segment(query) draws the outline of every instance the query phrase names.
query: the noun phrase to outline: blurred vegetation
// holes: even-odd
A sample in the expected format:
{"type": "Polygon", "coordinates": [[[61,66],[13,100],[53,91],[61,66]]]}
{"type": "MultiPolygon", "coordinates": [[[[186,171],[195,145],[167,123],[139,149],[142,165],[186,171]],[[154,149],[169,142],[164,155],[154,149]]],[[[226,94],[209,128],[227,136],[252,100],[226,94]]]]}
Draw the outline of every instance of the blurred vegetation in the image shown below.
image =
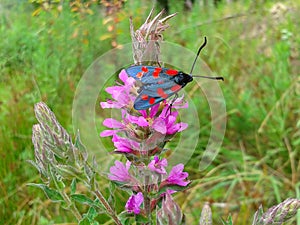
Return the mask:
{"type": "MultiPolygon", "coordinates": [[[[194,181],[192,188],[183,195],[178,195],[176,199],[187,215],[188,224],[198,224],[201,209],[205,202],[211,202],[214,220],[217,224],[231,213],[234,224],[250,224],[254,213],[261,203],[266,207],[273,205],[289,197],[300,197],[299,189],[300,185],[300,57],[300,28],[299,23],[300,1],[269,1],[265,0],[247,1],[242,0],[229,3],[207,4],[201,5],[197,0],[189,12],[181,1],[169,4],[169,12],[179,12],[178,16],[170,21],[171,27],[164,36],[165,40],[180,44],[194,51],[204,35],[208,37],[209,43],[203,52],[202,57],[212,70],[226,78],[222,85],[227,107],[227,129],[221,151],[209,169],[200,174],[198,170],[198,163],[209,136],[210,128],[210,111],[204,97],[193,96],[199,111],[200,121],[207,126],[201,133],[203,140],[194,156],[187,165],[187,169],[194,181]]],[[[50,204],[42,192],[25,185],[40,179],[36,170],[27,163],[26,159],[33,159],[33,147],[31,141],[32,125],[36,123],[32,106],[39,101],[45,101],[55,113],[61,124],[72,134],[71,118],[73,96],[82,74],[97,57],[114,47],[119,47],[130,41],[128,17],[132,16],[137,27],[144,21],[152,6],[151,2],[127,0],[113,10],[105,4],[80,5],[81,1],[72,1],[79,4],[70,6],[68,1],[46,11],[38,1],[4,1],[0,5],[0,117],[1,121],[0,138],[0,224],[50,224],[66,222],[74,223],[75,219],[57,204],[50,204]]],[[[192,84],[186,89],[194,94],[192,84]]]]}

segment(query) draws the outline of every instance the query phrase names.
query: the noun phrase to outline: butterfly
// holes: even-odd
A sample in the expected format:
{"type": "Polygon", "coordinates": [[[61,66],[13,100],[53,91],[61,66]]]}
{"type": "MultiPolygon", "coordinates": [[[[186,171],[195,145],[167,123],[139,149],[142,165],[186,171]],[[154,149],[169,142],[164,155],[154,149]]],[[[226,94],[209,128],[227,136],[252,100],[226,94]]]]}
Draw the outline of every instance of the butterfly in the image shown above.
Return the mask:
{"type": "Polygon", "coordinates": [[[140,83],[140,88],[138,91],[139,94],[136,98],[134,102],[134,109],[139,110],[144,110],[149,108],[174,95],[189,83],[193,81],[193,77],[199,77],[217,80],[224,80],[224,77],[191,76],[192,72],[194,68],[196,61],[201,51],[207,42],[206,37],[204,37],[204,43],[200,47],[197,54],[195,59],[192,65],[191,72],[188,74],[174,69],[166,68],[155,66],[150,66],[142,65],[132,66],[125,69],[126,73],[140,83]]]}

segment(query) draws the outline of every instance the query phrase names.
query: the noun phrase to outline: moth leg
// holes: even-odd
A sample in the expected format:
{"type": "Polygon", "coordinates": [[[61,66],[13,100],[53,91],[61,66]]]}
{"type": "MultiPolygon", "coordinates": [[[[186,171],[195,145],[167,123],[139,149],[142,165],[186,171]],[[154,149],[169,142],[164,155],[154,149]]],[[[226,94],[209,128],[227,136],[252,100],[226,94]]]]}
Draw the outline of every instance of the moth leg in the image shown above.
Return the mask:
{"type": "Polygon", "coordinates": [[[169,111],[169,115],[171,114],[172,106],[174,102],[175,102],[178,97],[178,95],[179,94],[175,93],[174,97],[168,107],[167,112],[166,110],[165,116],[167,116],[168,114],[169,111]]]}

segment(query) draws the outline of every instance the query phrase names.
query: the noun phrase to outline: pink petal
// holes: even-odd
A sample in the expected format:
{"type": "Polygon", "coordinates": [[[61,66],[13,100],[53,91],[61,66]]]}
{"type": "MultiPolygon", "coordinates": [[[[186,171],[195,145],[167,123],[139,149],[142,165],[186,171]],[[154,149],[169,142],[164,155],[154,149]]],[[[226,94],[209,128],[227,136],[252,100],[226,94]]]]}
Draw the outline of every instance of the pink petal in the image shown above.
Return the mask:
{"type": "Polygon", "coordinates": [[[152,118],[155,116],[158,111],[158,110],[160,106],[160,104],[157,104],[155,105],[150,108],[150,112],[149,117],[152,118]]]}
{"type": "Polygon", "coordinates": [[[104,90],[108,93],[111,94],[118,92],[116,93],[119,93],[124,90],[124,87],[122,86],[113,86],[112,87],[108,87],[104,90]]]}
{"type": "Polygon", "coordinates": [[[128,76],[125,69],[121,70],[121,71],[119,75],[119,78],[125,83],[128,78],[128,76]]]}
{"type": "Polygon", "coordinates": [[[139,111],[144,118],[145,118],[149,117],[147,115],[147,111],[145,110],[139,110],[139,111]]]}
{"type": "Polygon", "coordinates": [[[141,117],[132,116],[128,114],[127,116],[127,120],[128,118],[129,122],[134,123],[140,126],[144,127],[149,125],[148,122],[144,117],[140,116],[141,117]]]}
{"type": "Polygon", "coordinates": [[[100,102],[100,104],[103,109],[106,108],[121,108],[122,106],[116,102],[110,101],[112,102],[100,102]]]}
{"type": "Polygon", "coordinates": [[[109,128],[124,128],[125,126],[120,122],[112,118],[108,118],[103,121],[103,125],[109,128]]]}
{"type": "Polygon", "coordinates": [[[165,121],[161,118],[156,118],[153,123],[152,126],[152,128],[162,134],[166,134],[167,129],[166,126],[165,121]]]}
{"type": "Polygon", "coordinates": [[[178,132],[180,132],[184,130],[188,127],[188,124],[186,123],[181,122],[180,124],[179,122],[180,128],[179,130],[178,128],[178,132]]]}
{"type": "Polygon", "coordinates": [[[106,130],[100,133],[101,138],[102,137],[112,136],[113,135],[120,131],[121,130],[106,130]]]}

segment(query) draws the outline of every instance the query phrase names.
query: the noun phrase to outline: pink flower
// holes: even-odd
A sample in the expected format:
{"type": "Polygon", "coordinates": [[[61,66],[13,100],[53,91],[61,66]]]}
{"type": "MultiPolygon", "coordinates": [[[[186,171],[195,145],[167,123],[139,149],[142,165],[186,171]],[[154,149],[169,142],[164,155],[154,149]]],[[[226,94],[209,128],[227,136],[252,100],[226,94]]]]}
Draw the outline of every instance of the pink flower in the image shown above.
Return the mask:
{"type": "Polygon", "coordinates": [[[103,125],[109,128],[117,128],[114,130],[106,130],[100,133],[101,138],[102,137],[111,136],[125,129],[127,127],[124,124],[112,118],[108,118],[103,121],[103,125]]]}
{"type": "Polygon", "coordinates": [[[105,130],[99,135],[102,137],[111,136],[119,132],[125,132],[133,134],[135,131],[135,127],[133,126],[145,127],[149,126],[149,124],[147,120],[142,116],[133,116],[128,113],[127,112],[126,110],[122,110],[122,120],[121,122],[116,120],[112,118],[108,118],[103,121],[103,125],[109,128],[116,128],[113,130],[105,130]]]}
{"type": "Polygon", "coordinates": [[[117,160],[116,162],[115,160],[115,166],[112,166],[110,169],[110,173],[108,176],[109,179],[114,181],[125,182],[129,182],[132,178],[130,174],[129,173],[129,169],[131,165],[131,162],[127,160],[126,165],[126,166],[121,162],[117,160]]]}
{"type": "Polygon", "coordinates": [[[173,111],[170,113],[167,111],[169,110],[168,107],[165,107],[157,119],[159,122],[158,124],[155,120],[153,124],[153,125],[157,130],[160,129],[162,134],[172,135],[173,134],[177,132],[180,132],[186,129],[188,126],[187,124],[182,122],[178,123],[176,123],[177,118],[178,114],[178,111],[173,111]],[[166,115],[167,113],[167,117],[166,115]]]}
{"type": "Polygon", "coordinates": [[[191,182],[184,180],[188,177],[188,173],[187,172],[183,172],[184,166],[183,164],[179,164],[175,166],[174,166],[170,172],[168,178],[164,181],[168,184],[174,185],[185,186],[189,184],[191,182]]]}
{"type": "Polygon", "coordinates": [[[112,142],[113,140],[114,145],[116,148],[116,152],[130,153],[134,151],[136,151],[140,149],[140,144],[138,142],[131,140],[127,138],[120,137],[117,135],[113,135],[112,142]]]}
{"type": "Polygon", "coordinates": [[[111,100],[107,100],[107,102],[101,102],[100,104],[102,108],[122,108],[132,104],[135,98],[130,92],[135,81],[134,78],[128,76],[125,70],[124,69],[119,73],[119,78],[123,81],[124,85],[118,86],[114,86],[106,88],[106,92],[110,94],[115,101],[111,100]]]}
{"type": "MultiPolygon", "coordinates": [[[[151,119],[153,123],[149,123],[149,127],[158,132],[164,135],[171,135],[177,133],[175,132],[180,132],[186,129],[188,125],[185,123],[176,123],[178,112],[176,111],[170,112],[169,109],[170,111],[169,105],[166,105],[164,109],[162,111],[159,116],[157,116],[158,110],[160,105],[158,104],[150,108],[150,111],[148,116],[145,110],[141,111],[140,111],[143,117],[148,120],[151,119]]],[[[182,107],[183,102],[182,97],[175,100],[174,105],[176,102],[176,108],[186,108],[187,104],[183,105],[182,107]]]]}
{"type": "Polygon", "coordinates": [[[166,159],[159,160],[159,157],[158,156],[154,156],[154,159],[149,163],[148,168],[152,171],[156,172],[160,174],[166,174],[166,172],[165,168],[168,164],[166,159]]]}
{"type": "Polygon", "coordinates": [[[143,194],[140,192],[139,192],[135,195],[133,194],[128,200],[125,206],[125,207],[129,214],[130,213],[139,214],[140,212],[140,207],[144,200],[143,194]]]}

